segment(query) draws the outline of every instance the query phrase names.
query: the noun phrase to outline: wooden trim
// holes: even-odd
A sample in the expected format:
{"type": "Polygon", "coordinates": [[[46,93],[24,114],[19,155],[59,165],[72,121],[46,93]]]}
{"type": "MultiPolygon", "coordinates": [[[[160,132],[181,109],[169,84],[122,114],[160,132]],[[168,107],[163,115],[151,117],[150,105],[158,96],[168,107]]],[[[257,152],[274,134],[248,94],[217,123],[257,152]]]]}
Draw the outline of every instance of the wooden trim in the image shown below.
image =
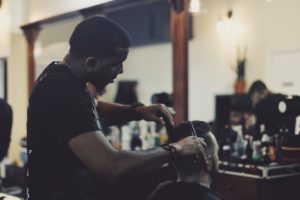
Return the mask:
{"type": "Polygon", "coordinates": [[[189,33],[188,24],[189,15],[188,10],[188,6],[189,0],[173,0],[172,2],[173,8],[171,12],[171,33],[173,48],[173,90],[174,108],[176,112],[175,121],[175,125],[185,120],[188,120],[188,39],[189,33]]]}
{"type": "Polygon", "coordinates": [[[80,13],[85,17],[93,16],[94,15],[99,14],[103,14],[104,15],[108,13],[112,12],[129,8],[142,5],[151,4],[157,2],[166,1],[164,0],[115,0],[113,1],[86,8],[79,10],[80,13]]]}
{"type": "MultiPolygon", "coordinates": [[[[175,120],[175,124],[188,119],[188,35],[189,31],[188,26],[188,17],[189,19],[188,8],[189,0],[169,0],[173,8],[171,12],[171,35],[173,47],[173,91],[174,107],[177,113],[175,120]]],[[[30,93],[34,83],[35,74],[34,51],[34,44],[40,30],[43,26],[51,23],[55,23],[74,17],[80,16],[86,17],[98,14],[104,14],[118,10],[135,6],[149,4],[166,0],[117,0],[90,7],[44,19],[21,26],[22,29],[28,41],[28,86],[30,93]]]]}
{"type": "Polygon", "coordinates": [[[0,60],[3,61],[4,67],[3,65],[4,70],[3,68],[4,72],[4,78],[3,76],[4,80],[3,79],[4,83],[4,96],[3,98],[6,102],[7,101],[8,95],[8,85],[7,87],[8,81],[7,83],[8,79],[8,74],[7,61],[7,57],[0,57],[0,60]]]}
{"type": "Polygon", "coordinates": [[[4,67],[5,65],[4,70],[4,84],[5,82],[4,91],[4,98],[6,102],[8,98],[8,73],[7,60],[8,59],[4,58],[4,67]]]}
{"type": "Polygon", "coordinates": [[[50,24],[55,23],[72,18],[74,18],[80,15],[81,14],[77,11],[73,11],[75,12],[71,12],[59,15],[54,16],[40,20],[26,24],[22,25],[20,28],[24,31],[30,31],[32,29],[40,29],[44,26],[50,24]]]}
{"type": "Polygon", "coordinates": [[[35,42],[40,30],[41,29],[35,28],[37,29],[23,29],[23,31],[26,37],[27,41],[27,53],[28,71],[28,91],[30,95],[35,79],[35,65],[34,50],[35,42]]]}
{"type": "Polygon", "coordinates": [[[110,2],[93,6],[75,11],[70,12],[63,14],[47,18],[23,25],[21,27],[26,37],[28,46],[27,45],[28,53],[27,51],[28,63],[28,89],[30,95],[35,79],[35,67],[34,52],[35,42],[37,38],[39,31],[46,25],[60,22],[67,19],[74,18],[80,16],[86,17],[91,16],[97,14],[103,14],[122,9],[130,7],[148,4],[157,2],[165,0],[142,0],[144,1],[138,0],[115,0],[110,2]]]}

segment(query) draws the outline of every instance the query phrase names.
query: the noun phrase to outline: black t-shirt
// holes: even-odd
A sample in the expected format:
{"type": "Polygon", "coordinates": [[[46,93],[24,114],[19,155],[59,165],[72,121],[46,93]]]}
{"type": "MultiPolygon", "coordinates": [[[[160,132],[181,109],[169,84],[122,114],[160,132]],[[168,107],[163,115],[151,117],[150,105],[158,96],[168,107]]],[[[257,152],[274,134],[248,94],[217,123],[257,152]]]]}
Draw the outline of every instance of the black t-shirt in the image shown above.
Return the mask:
{"type": "Polygon", "coordinates": [[[62,63],[58,62],[52,62],[42,73],[36,82],[29,100],[28,111],[27,128],[28,170],[27,174],[28,186],[27,197],[31,200],[89,199],[96,197],[99,199],[105,199],[104,194],[105,189],[96,180],[89,172],[83,164],[70,149],[68,143],[71,139],[83,133],[91,131],[102,130],[98,115],[92,99],[88,94],[85,83],[76,78],[68,67],[62,63]]]}
{"type": "Polygon", "coordinates": [[[201,185],[197,183],[179,182],[172,181],[168,181],[159,185],[147,200],[168,200],[166,199],[175,200],[220,200],[224,199],[219,195],[208,188],[201,185]]]}

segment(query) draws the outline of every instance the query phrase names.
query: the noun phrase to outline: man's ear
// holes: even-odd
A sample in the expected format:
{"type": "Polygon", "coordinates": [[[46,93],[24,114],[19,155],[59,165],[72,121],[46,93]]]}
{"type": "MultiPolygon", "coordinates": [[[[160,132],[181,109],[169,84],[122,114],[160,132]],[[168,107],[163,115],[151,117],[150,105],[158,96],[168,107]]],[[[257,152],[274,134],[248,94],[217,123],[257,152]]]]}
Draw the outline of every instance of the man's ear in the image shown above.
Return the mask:
{"type": "Polygon", "coordinates": [[[94,69],[97,63],[97,59],[96,59],[93,57],[87,57],[85,60],[85,66],[87,70],[88,73],[89,71],[89,73],[94,71],[94,69]]]}

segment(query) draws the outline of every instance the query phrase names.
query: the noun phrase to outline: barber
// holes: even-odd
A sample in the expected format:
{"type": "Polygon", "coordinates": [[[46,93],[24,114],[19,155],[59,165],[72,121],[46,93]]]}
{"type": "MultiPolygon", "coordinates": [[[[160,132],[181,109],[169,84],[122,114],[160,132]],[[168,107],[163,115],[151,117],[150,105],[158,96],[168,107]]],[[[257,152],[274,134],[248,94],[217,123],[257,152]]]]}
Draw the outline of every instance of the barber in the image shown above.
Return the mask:
{"type": "Polygon", "coordinates": [[[119,75],[123,73],[123,63],[127,58],[130,41],[126,32],[117,24],[106,18],[98,16],[86,19],[77,25],[70,38],[70,49],[63,61],[53,62],[42,72],[35,84],[29,100],[27,130],[29,160],[28,165],[28,184],[27,199],[34,200],[61,200],[65,199],[80,200],[94,200],[107,199],[105,183],[138,173],[156,169],[160,167],[174,156],[187,156],[197,154],[204,154],[205,143],[202,139],[189,137],[172,144],[143,151],[121,151],[114,149],[106,139],[103,133],[103,120],[111,125],[126,122],[132,120],[145,120],[163,123],[161,116],[165,114],[172,122],[172,114],[164,105],[154,105],[148,106],[134,105],[130,106],[100,102],[98,113],[93,100],[88,93],[85,82],[91,82],[100,92],[119,75]]]}

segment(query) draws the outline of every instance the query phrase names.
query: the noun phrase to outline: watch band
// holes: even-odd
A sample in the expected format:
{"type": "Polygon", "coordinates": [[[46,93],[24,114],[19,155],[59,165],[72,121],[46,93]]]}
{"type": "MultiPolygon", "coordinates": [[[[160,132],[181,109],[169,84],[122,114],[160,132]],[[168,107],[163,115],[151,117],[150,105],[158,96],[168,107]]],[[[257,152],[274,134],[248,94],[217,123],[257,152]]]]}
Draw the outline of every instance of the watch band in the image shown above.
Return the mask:
{"type": "Polygon", "coordinates": [[[143,103],[139,102],[135,102],[131,104],[130,107],[135,110],[136,108],[145,106],[143,103]]]}
{"type": "Polygon", "coordinates": [[[168,144],[164,144],[160,146],[166,151],[168,151],[171,159],[171,161],[173,161],[176,153],[177,151],[177,149],[175,147],[171,146],[167,143],[168,144]]]}

